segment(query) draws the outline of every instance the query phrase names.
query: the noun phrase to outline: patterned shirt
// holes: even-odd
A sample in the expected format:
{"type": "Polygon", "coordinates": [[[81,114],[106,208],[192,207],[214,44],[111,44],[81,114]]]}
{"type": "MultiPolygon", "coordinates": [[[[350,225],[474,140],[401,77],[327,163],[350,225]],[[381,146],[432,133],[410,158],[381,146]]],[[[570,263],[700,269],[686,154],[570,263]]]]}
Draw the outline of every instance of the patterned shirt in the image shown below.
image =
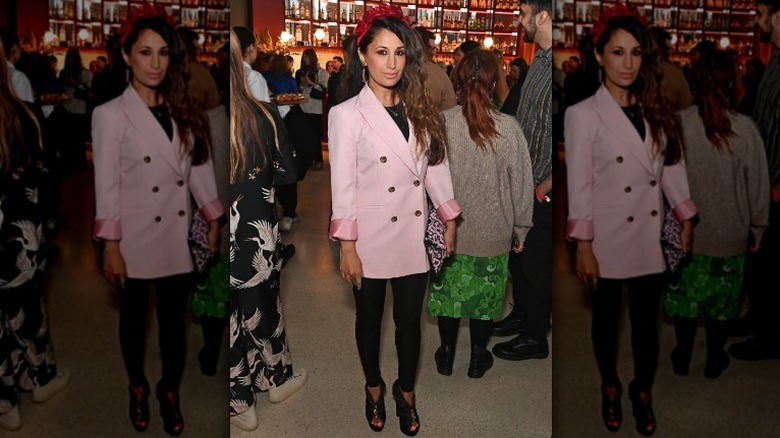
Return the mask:
{"type": "Polygon", "coordinates": [[[552,172],[552,135],[551,122],[552,100],[552,47],[545,49],[538,49],[525,79],[522,90],[516,117],[523,129],[527,141],[533,167],[534,181],[537,186],[552,172]]]}
{"type": "Polygon", "coordinates": [[[780,49],[775,49],[772,54],[759,86],[753,113],[753,117],[764,141],[769,169],[770,182],[774,185],[780,180],[780,49]]]}

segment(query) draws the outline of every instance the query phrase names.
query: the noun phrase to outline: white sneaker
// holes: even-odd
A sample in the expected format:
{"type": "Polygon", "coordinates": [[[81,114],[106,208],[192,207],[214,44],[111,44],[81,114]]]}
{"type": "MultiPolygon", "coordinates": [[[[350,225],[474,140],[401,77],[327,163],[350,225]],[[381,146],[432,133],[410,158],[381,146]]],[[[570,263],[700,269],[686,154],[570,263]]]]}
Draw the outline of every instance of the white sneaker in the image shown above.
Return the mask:
{"type": "Polygon", "coordinates": [[[291,377],[279,386],[273,387],[268,391],[269,397],[269,401],[273,403],[277,403],[281,402],[302,388],[306,382],[308,377],[306,370],[302,368],[298,368],[291,377]]]}
{"type": "Polygon", "coordinates": [[[39,403],[45,402],[64,390],[69,385],[71,378],[71,373],[69,369],[65,368],[60,368],[56,376],[53,378],[46,384],[40,387],[34,388],[32,392],[32,398],[34,402],[39,403]]]}
{"type": "Polygon", "coordinates": [[[19,404],[18,404],[12,408],[12,410],[0,416],[0,428],[10,431],[14,431],[19,430],[22,426],[22,422],[20,413],[19,404]]]}
{"type": "Polygon", "coordinates": [[[279,224],[279,229],[282,231],[290,231],[294,222],[294,219],[290,217],[285,216],[280,219],[279,224]]]}
{"type": "Polygon", "coordinates": [[[257,429],[259,424],[255,408],[255,405],[251,405],[247,410],[240,414],[236,415],[230,417],[230,424],[242,430],[247,431],[253,431],[257,429]]]}

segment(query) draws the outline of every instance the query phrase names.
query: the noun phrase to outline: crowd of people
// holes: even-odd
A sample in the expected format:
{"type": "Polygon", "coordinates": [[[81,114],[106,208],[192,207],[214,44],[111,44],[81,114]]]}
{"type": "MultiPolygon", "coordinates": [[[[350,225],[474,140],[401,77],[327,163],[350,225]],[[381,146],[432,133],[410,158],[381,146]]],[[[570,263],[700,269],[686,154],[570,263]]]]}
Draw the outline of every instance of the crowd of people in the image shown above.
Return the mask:
{"type": "Polygon", "coordinates": [[[607,429],[617,431],[622,424],[622,384],[617,371],[618,320],[623,287],[627,287],[635,375],[628,388],[638,433],[649,437],[657,430],[652,394],[658,359],[658,310],[673,321],[676,343],[670,357],[673,371],[682,376],[689,374],[696,330],[700,319],[705,320],[707,349],[704,376],[714,380],[728,368],[731,357],[742,360],[780,359],[777,320],[771,316],[778,299],[766,289],[772,275],[771,260],[777,260],[778,148],[780,144],[780,83],[778,79],[780,46],[780,3],[774,0],[757,0],[757,21],[761,40],[772,44],[774,51],[767,67],[753,60],[743,80],[738,56],[704,40],[691,51],[691,64],[683,71],[670,61],[671,34],[659,28],[649,28],[635,7],[619,4],[606,11],[580,45],[580,57],[570,57],[555,74],[556,98],[564,114],[562,131],[556,135],[565,144],[568,206],[565,236],[575,244],[575,272],[589,290],[592,306],[592,340],[601,381],[602,418],[607,429]],[[731,346],[724,351],[729,335],[755,335],[731,346]],[[735,325],[747,293],[750,311],[735,325]]]}

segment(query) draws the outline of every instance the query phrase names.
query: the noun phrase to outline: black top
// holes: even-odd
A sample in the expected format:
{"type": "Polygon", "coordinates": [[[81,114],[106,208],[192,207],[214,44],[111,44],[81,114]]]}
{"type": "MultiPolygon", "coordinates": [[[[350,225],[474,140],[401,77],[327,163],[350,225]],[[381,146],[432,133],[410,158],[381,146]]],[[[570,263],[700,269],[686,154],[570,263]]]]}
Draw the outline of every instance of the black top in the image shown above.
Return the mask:
{"type": "Polygon", "coordinates": [[[157,106],[149,107],[150,110],[155,117],[161,125],[165,131],[170,141],[172,141],[173,137],[173,125],[168,111],[167,104],[163,103],[163,104],[157,106]]]}
{"type": "Polygon", "coordinates": [[[400,101],[399,103],[393,106],[389,107],[385,107],[388,113],[397,125],[403,134],[406,140],[408,141],[410,132],[408,122],[403,111],[403,105],[400,101]]]}
{"type": "Polygon", "coordinates": [[[621,108],[637,130],[640,136],[643,141],[645,140],[645,127],[644,120],[641,113],[641,109],[638,103],[625,107],[621,107],[621,108]]]}

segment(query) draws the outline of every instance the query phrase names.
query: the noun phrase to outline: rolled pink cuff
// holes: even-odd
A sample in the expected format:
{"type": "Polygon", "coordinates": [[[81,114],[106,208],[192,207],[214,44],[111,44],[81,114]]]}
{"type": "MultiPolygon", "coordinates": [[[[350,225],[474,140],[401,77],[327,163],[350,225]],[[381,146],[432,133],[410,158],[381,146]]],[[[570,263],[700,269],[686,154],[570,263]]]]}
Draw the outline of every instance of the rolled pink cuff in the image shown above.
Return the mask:
{"type": "Polygon", "coordinates": [[[570,239],[588,241],[594,240],[594,232],[592,220],[580,219],[571,219],[567,221],[566,230],[566,237],[570,239]]]}
{"type": "Polygon", "coordinates": [[[684,221],[689,220],[694,217],[697,213],[697,208],[693,200],[689,198],[673,207],[673,213],[678,221],[684,221]]]}
{"type": "Polygon", "coordinates": [[[452,199],[440,205],[436,210],[437,213],[442,221],[447,221],[452,220],[458,217],[462,212],[461,207],[455,199],[452,199]]]}
{"type": "Polygon", "coordinates": [[[354,220],[341,219],[331,220],[329,231],[329,235],[332,239],[339,240],[357,240],[358,234],[357,222],[354,220]]]}
{"type": "Polygon", "coordinates": [[[114,219],[99,219],[95,221],[94,230],[94,237],[101,239],[117,241],[121,239],[121,221],[114,219]]]}
{"type": "Polygon", "coordinates": [[[200,211],[204,218],[207,222],[219,219],[220,217],[224,215],[225,210],[224,207],[219,199],[215,199],[203,205],[200,209],[200,211]]]}

